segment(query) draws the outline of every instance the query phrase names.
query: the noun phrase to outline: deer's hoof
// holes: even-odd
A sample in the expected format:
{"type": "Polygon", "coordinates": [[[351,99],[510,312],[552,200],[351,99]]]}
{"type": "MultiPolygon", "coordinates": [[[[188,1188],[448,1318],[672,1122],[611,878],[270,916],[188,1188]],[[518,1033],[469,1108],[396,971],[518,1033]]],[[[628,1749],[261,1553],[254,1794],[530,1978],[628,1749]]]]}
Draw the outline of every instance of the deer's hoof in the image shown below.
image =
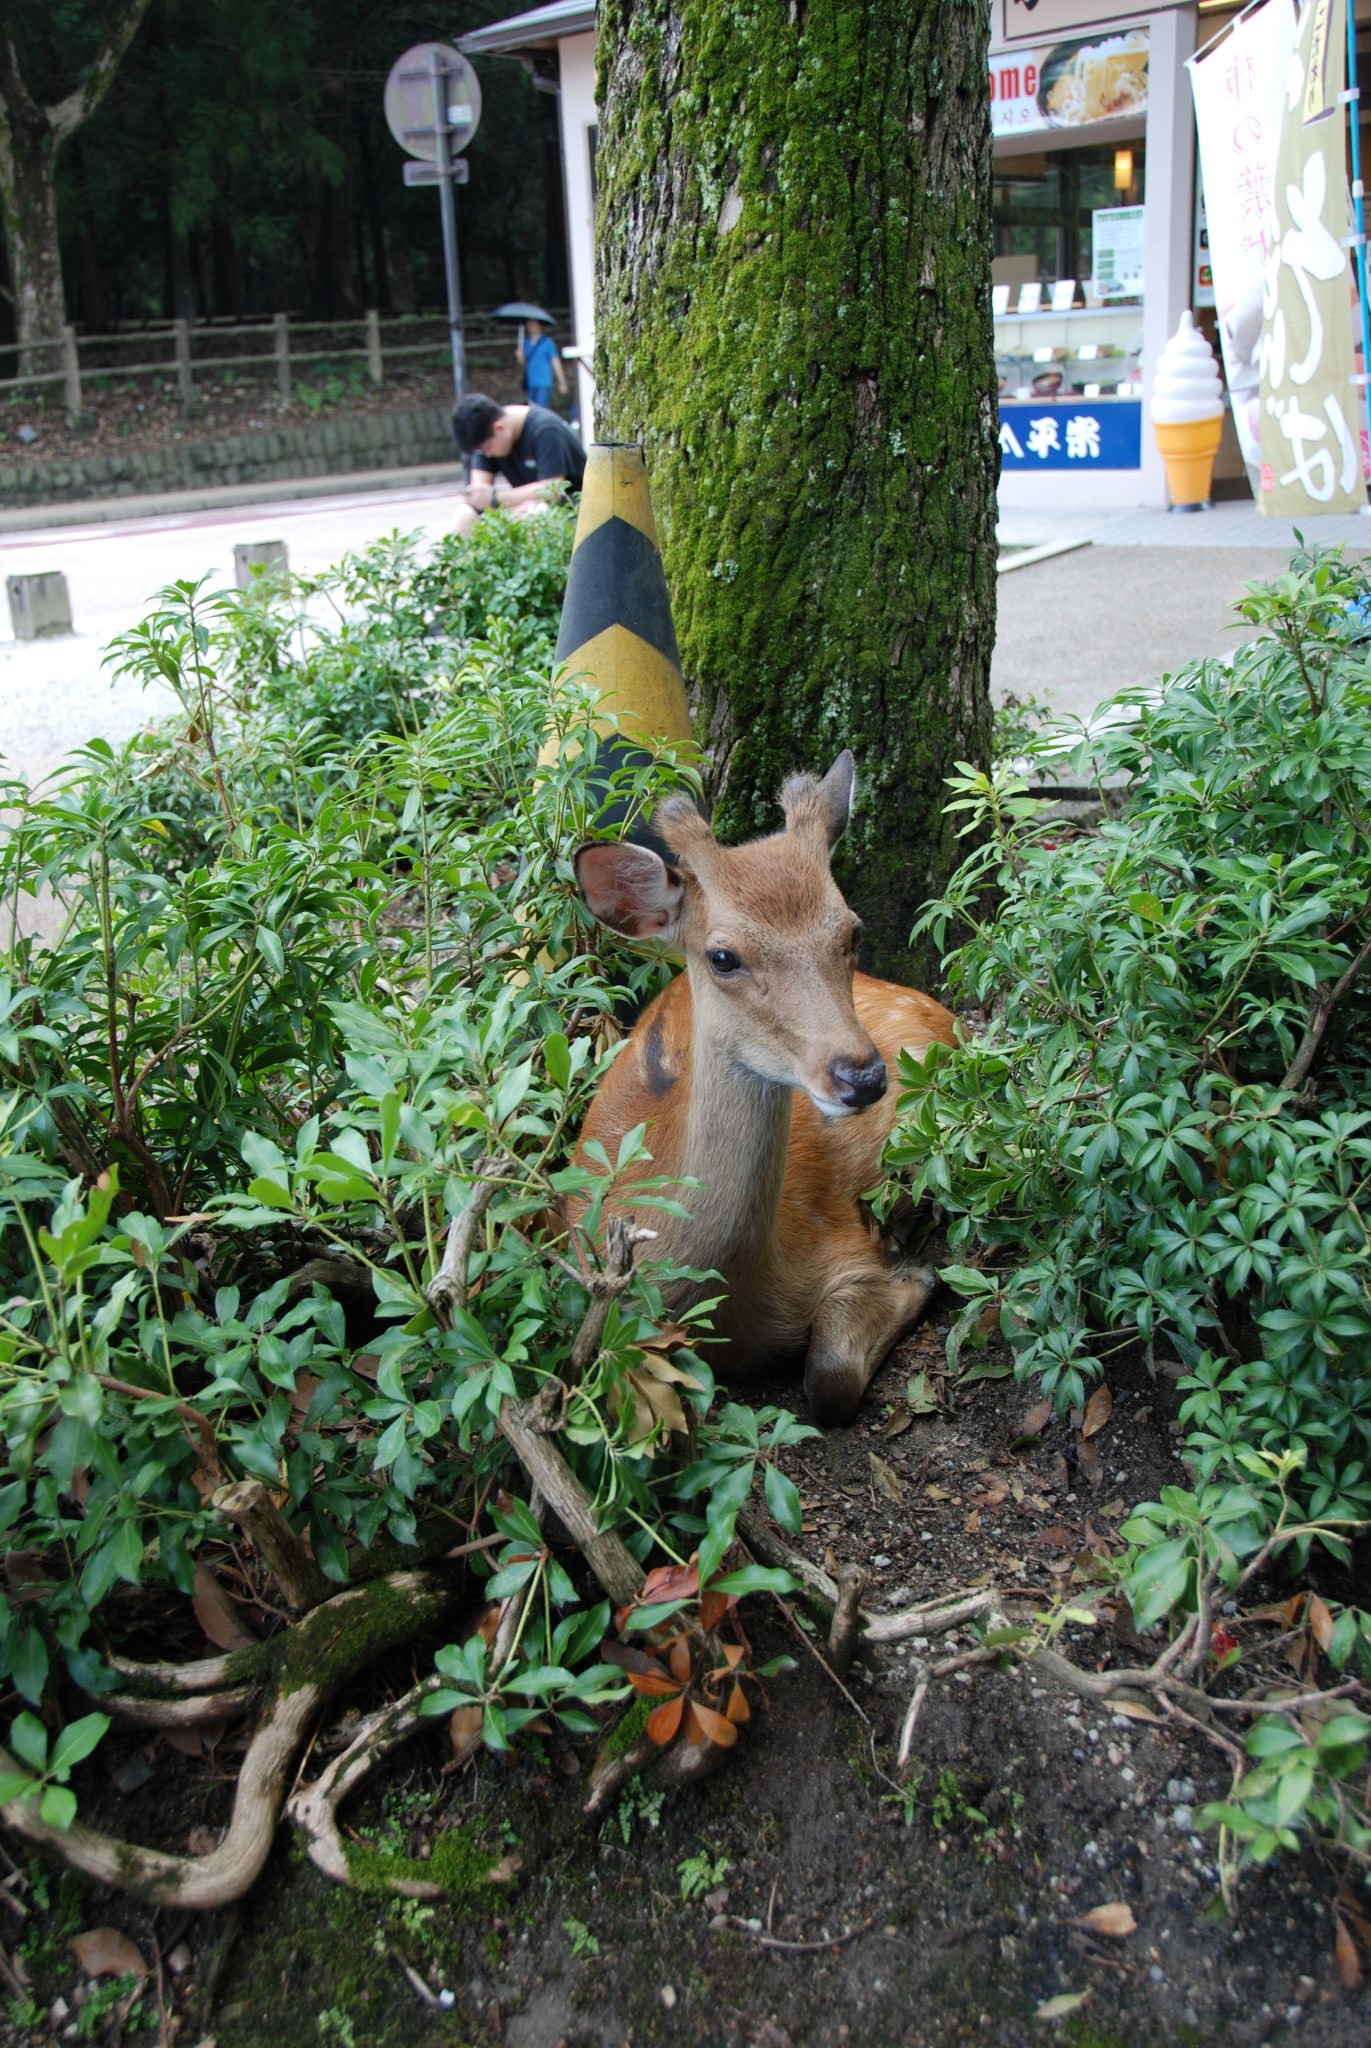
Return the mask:
{"type": "Polygon", "coordinates": [[[815,1359],[812,1354],[806,1363],[804,1386],[814,1422],[825,1427],[849,1424],[858,1410],[866,1385],[866,1377],[854,1362],[830,1358],[815,1359]]]}

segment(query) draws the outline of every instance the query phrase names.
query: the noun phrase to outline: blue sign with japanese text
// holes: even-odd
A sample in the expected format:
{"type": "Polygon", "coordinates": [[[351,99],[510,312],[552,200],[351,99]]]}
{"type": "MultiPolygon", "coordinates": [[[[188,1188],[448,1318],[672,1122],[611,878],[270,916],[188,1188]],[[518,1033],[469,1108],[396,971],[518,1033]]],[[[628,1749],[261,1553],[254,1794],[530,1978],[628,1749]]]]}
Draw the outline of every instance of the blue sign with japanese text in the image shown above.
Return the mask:
{"type": "Polygon", "coordinates": [[[1077,403],[1001,402],[999,438],[1004,472],[1032,471],[1036,469],[1097,470],[1136,469],[1141,466],[1141,400],[1111,400],[1105,403],[1085,401],[1077,403]]]}

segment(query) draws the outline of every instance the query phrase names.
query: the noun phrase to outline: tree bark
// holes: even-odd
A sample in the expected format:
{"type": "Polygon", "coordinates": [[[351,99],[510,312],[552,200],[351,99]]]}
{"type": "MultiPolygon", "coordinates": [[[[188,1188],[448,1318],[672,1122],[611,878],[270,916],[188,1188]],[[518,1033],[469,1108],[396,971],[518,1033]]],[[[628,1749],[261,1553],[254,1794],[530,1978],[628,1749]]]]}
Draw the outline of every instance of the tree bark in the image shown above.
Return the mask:
{"type": "MultiPolygon", "coordinates": [[[[149,0],[117,0],[104,47],[82,72],[75,89],[50,106],[36,102],[21,73],[12,10],[0,8],[0,221],[8,252],[15,305],[16,336],[21,345],[58,339],[66,319],[58,235],[55,179],[58,151],[99,105],[149,5],[149,0]]],[[[20,357],[20,375],[58,367],[55,353],[49,363],[35,351],[20,357]]]]}
{"type": "Polygon", "coordinates": [[[863,964],[903,980],[937,965],[908,952],[910,925],[958,858],[942,780],[956,760],[989,757],[988,675],[995,617],[995,485],[998,463],[991,313],[991,181],[986,8],[915,0],[691,0],[601,0],[596,374],[609,437],[644,441],[696,732],[710,752],[717,825],[736,837],[776,825],[778,785],[798,765],[822,770],[845,744],[856,751],[864,790],[837,871],[864,923],[863,964]]]}

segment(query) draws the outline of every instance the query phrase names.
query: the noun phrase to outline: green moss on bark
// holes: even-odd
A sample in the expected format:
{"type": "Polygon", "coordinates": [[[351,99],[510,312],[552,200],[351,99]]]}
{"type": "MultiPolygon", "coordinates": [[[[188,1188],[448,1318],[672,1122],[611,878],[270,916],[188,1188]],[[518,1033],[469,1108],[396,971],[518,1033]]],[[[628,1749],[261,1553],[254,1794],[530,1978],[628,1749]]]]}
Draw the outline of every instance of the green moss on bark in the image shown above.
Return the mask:
{"type": "Polygon", "coordinates": [[[760,0],[604,0],[600,10],[602,123],[599,150],[597,375],[608,435],[645,442],[686,677],[699,733],[712,752],[718,827],[739,836],[776,825],[779,782],[798,765],[821,769],[846,744],[858,753],[862,804],[840,860],[840,877],[866,921],[866,964],[906,980],[930,969],[906,950],[913,916],[955,864],[955,838],[940,813],[951,763],[989,753],[988,670],[994,627],[996,424],[990,296],[990,162],[985,9],[883,0],[860,8],[760,0]]]}

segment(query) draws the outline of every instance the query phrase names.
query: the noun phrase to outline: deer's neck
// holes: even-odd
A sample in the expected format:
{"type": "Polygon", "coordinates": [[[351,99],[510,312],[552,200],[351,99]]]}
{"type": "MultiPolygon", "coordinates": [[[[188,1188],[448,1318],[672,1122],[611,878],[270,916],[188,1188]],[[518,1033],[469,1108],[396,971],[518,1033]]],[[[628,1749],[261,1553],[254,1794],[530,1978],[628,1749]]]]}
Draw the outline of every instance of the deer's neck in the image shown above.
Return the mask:
{"type": "Polygon", "coordinates": [[[687,1233],[690,1263],[719,1269],[729,1277],[762,1257],[774,1239],[788,1147],[793,1090],[758,1079],[739,1065],[728,1048],[699,1030],[698,1017],[691,1052],[691,1083],[682,1172],[701,1183],[683,1195],[693,1217],[687,1233]]]}

